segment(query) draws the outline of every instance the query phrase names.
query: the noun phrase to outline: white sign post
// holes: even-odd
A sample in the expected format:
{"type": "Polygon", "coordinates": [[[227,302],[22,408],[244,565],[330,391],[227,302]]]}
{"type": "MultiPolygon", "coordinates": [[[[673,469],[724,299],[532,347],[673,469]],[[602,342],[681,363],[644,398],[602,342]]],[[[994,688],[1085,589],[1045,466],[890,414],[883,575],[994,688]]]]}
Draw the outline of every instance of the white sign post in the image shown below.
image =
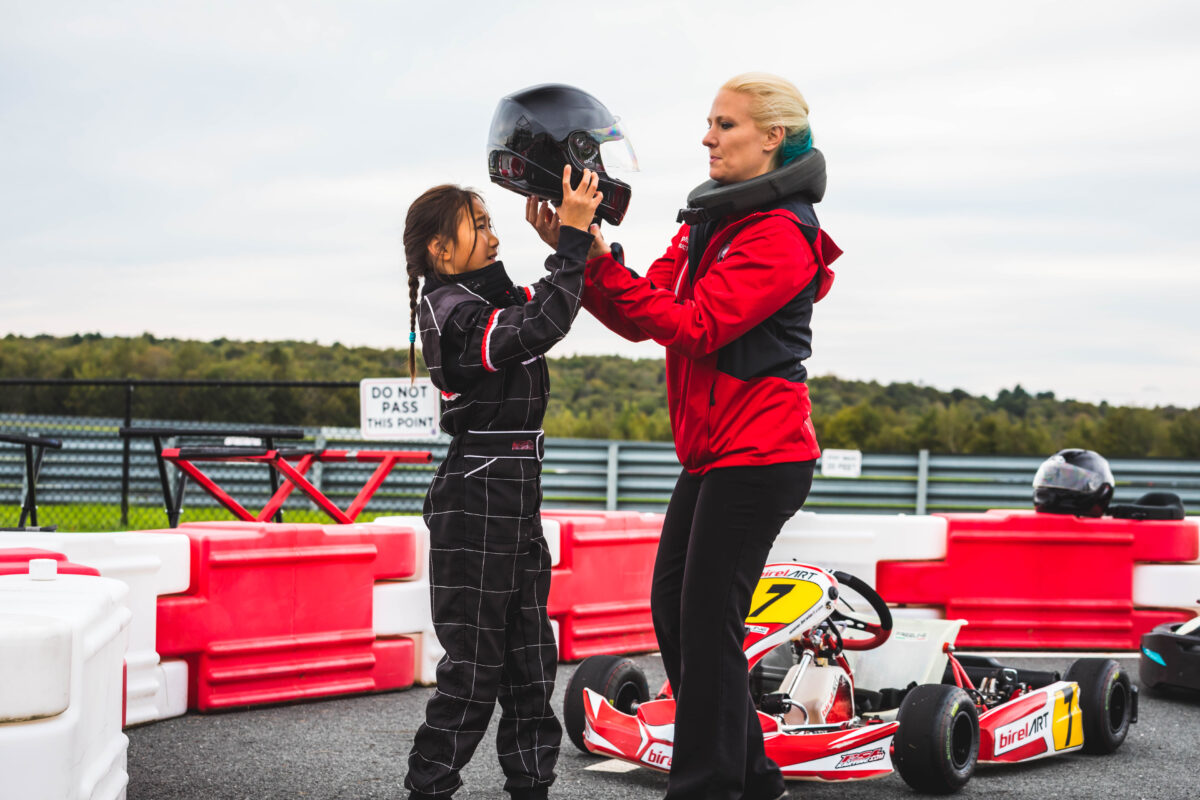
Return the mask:
{"type": "Polygon", "coordinates": [[[821,473],[823,477],[854,478],[861,478],[862,466],[862,452],[858,450],[828,449],[823,449],[821,456],[821,473]]]}
{"type": "Polygon", "coordinates": [[[363,379],[360,383],[361,432],[364,439],[385,440],[427,438],[439,437],[440,404],[438,391],[428,378],[419,379],[414,383],[408,378],[363,379]]]}

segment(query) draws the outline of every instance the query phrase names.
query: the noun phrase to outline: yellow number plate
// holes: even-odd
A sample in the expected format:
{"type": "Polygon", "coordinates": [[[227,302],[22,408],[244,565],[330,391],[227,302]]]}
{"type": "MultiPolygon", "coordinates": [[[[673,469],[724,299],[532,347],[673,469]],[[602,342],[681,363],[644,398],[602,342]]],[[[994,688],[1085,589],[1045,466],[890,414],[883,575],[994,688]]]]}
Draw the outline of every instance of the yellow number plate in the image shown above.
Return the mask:
{"type": "Polygon", "coordinates": [[[760,581],[756,587],[751,602],[750,613],[745,622],[755,624],[787,624],[797,619],[823,599],[825,590],[818,584],[804,580],[789,578],[768,578],[760,581]]]}

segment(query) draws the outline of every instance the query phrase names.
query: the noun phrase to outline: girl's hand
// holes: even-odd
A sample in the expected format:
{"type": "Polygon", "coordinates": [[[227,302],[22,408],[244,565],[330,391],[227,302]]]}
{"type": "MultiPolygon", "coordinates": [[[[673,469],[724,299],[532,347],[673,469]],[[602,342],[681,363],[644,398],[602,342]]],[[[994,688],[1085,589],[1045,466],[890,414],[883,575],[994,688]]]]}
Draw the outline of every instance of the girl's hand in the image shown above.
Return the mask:
{"type": "Polygon", "coordinates": [[[597,189],[598,183],[598,173],[585,168],[577,188],[572,189],[570,184],[571,166],[566,164],[563,173],[562,185],[563,191],[563,200],[557,211],[561,224],[576,228],[583,231],[587,230],[603,197],[597,189]]]}
{"type": "Polygon", "coordinates": [[[542,201],[535,197],[529,196],[526,202],[526,219],[536,231],[541,239],[552,248],[557,249],[559,236],[560,220],[549,202],[542,201]]]}
{"type": "Polygon", "coordinates": [[[594,238],[589,250],[588,256],[588,260],[611,253],[611,249],[602,236],[599,224],[592,224],[589,229],[594,238]]]}

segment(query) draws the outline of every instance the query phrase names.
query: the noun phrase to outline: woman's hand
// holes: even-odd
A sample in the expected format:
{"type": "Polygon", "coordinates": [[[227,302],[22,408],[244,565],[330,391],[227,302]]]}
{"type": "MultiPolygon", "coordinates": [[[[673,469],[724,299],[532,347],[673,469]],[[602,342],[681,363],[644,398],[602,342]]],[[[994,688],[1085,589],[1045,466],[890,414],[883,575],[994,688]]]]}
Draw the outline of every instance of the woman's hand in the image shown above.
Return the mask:
{"type": "Polygon", "coordinates": [[[589,249],[588,260],[611,253],[611,249],[604,239],[601,232],[599,224],[592,224],[588,230],[594,237],[589,249]]]}
{"type": "Polygon", "coordinates": [[[530,195],[526,202],[526,218],[529,223],[536,231],[541,239],[553,249],[557,248],[559,236],[560,221],[558,216],[549,202],[540,200],[530,195]]]}
{"type": "Polygon", "coordinates": [[[558,216],[561,224],[576,228],[586,232],[603,197],[597,189],[598,183],[598,173],[585,168],[577,188],[571,189],[571,165],[565,165],[563,173],[562,184],[563,200],[558,209],[558,216]]]}

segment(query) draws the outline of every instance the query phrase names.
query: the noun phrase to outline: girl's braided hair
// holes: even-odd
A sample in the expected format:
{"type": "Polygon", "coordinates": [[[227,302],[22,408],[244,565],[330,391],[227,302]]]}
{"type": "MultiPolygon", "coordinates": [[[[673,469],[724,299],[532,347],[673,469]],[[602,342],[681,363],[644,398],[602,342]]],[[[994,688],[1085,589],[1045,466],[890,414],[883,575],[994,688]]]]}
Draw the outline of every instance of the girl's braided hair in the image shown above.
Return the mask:
{"type": "Polygon", "coordinates": [[[460,221],[464,213],[470,218],[473,204],[482,204],[482,199],[476,191],[446,183],[429,189],[414,201],[407,212],[403,236],[410,302],[409,369],[410,377],[415,383],[416,373],[416,358],[415,353],[417,305],[420,281],[438,271],[429,254],[429,244],[436,238],[449,243],[451,248],[455,245],[460,221]]]}

